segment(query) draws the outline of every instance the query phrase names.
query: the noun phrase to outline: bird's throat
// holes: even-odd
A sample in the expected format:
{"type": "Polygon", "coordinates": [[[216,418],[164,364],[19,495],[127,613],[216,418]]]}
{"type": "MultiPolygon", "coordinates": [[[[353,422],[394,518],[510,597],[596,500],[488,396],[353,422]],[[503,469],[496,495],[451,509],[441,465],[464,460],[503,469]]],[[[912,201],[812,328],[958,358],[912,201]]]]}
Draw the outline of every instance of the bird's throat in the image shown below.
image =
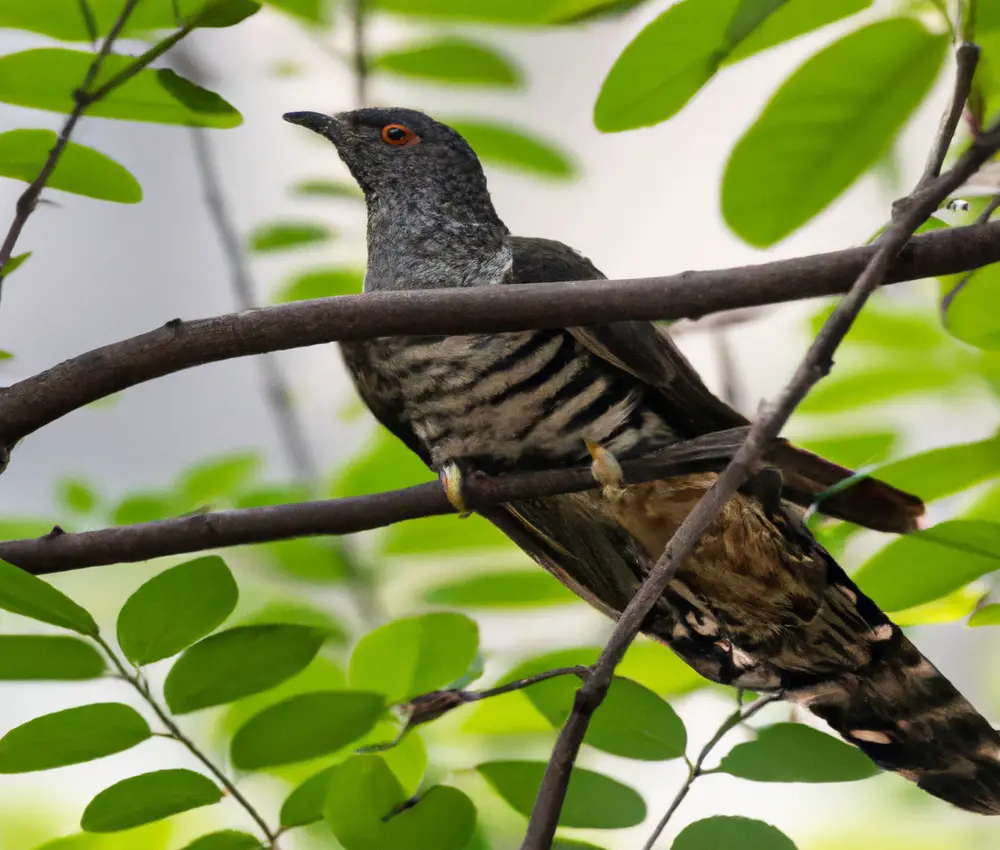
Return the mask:
{"type": "Polygon", "coordinates": [[[512,271],[512,250],[507,229],[497,217],[473,219],[450,207],[369,202],[368,229],[368,262],[365,280],[365,291],[458,287],[496,284],[508,281],[512,271]]]}

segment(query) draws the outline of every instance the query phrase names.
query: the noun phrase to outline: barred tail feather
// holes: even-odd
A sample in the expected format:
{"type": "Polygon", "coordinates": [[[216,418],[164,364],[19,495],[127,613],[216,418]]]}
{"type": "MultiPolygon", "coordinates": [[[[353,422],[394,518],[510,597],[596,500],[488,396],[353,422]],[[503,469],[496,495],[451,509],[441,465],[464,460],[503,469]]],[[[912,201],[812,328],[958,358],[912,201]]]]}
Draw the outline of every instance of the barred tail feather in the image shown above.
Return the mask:
{"type": "Polygon", "coordinates": [[[846,740],[856,745],[883,769],[898,772],[929,793],[968,811],[991,815],[1000,814],[1000,735],[897,628],[892,639],[879,645],[880,651],[865,668],[818,685],[790,692],[787,698],[807,707],[826,722],[846,740]]]}

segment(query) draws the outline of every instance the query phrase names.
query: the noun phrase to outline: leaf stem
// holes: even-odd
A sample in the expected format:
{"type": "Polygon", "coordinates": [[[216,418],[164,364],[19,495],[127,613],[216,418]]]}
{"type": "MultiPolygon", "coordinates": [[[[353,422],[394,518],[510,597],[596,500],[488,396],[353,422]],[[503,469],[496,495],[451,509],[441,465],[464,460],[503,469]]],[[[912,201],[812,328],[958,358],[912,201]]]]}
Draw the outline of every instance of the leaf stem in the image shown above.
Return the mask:
{"type": "Polygon", "coordinates": [[[685,754],[685,759],[688,765],[688,775],[666,811],[643,846],[641,850],[651,850],[674,814],[689,792],[693,784],[699,777],[715,773],[717,769],[705,770],[702,765],[713,750],[732,729],[748,720],[767,705],[781,699],[781,693],[765,695],[744,709],[740,703],[735,711],[725,719],[708,742],[704,746],[693,763],[685,754]]]}
{"type": "Polygon", "coordinates": [[[138,674],[130,671],[124,663],[101,636],[97,635],[94,639],[120,673],[122,678],[129,682],[153,711],[169,732],[161,736],[172,738],[186,748],[219,782],[228,794],[243,808],[264,834],[271,849],[277,850],[277,834],[267,823],[250,802],[217,765],[199,748],[197,744],[182,731],[167,711],[152,694],[150,688],[138,674]]]}

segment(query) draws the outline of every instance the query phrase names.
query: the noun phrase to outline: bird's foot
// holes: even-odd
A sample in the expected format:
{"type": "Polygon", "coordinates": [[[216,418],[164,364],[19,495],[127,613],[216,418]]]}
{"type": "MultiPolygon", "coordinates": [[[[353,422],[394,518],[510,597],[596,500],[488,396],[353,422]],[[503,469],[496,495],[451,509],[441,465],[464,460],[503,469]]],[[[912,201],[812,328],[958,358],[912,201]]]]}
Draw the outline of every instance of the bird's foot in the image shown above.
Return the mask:
{"type": "Polygon", "coordinates": [[[595,480],[602,485],[602,492],[605,498],[612,499],[620,497],[624,492],[625,479],[621,466],[613,453],[593,441],[585,440],[586,447],[592,458],[591,470],[595,480]]]}
{"type": "Polygon", "coordinates": [[[462,472],[456,463],[450,462],[442,468],[439,474],[439,478],[443,486],[447,499],[459,514],[460,518],[466,518],[472,513],[465,502],[462,490],[463,486],[462,472]]]}

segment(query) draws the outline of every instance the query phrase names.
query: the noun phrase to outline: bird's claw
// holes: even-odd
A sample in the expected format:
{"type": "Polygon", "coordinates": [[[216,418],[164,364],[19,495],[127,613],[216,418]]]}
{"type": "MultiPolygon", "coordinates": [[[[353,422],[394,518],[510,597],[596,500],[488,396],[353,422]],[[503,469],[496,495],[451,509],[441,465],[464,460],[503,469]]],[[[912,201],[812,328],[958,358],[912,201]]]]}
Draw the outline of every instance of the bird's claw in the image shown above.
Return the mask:
{"type": "Polygon", "coordinates": [[[441,471],[439,475],[448,501],[459,514],[460,518],[467,518],[471,513],[465,502],[462,490],[463,480],[460,468],[453,462],[449,462],[441,471]]]}
{"type": "Polygon", "coordinates": [[[609,498],[620,495],[623,491],[625,482],[623,471],[617,459],[614,454],[597,443],[590,440],[584,440],[587,449],[592,458],[591,471],[596,481],[602,485],[604,495],[609,498]]]}

